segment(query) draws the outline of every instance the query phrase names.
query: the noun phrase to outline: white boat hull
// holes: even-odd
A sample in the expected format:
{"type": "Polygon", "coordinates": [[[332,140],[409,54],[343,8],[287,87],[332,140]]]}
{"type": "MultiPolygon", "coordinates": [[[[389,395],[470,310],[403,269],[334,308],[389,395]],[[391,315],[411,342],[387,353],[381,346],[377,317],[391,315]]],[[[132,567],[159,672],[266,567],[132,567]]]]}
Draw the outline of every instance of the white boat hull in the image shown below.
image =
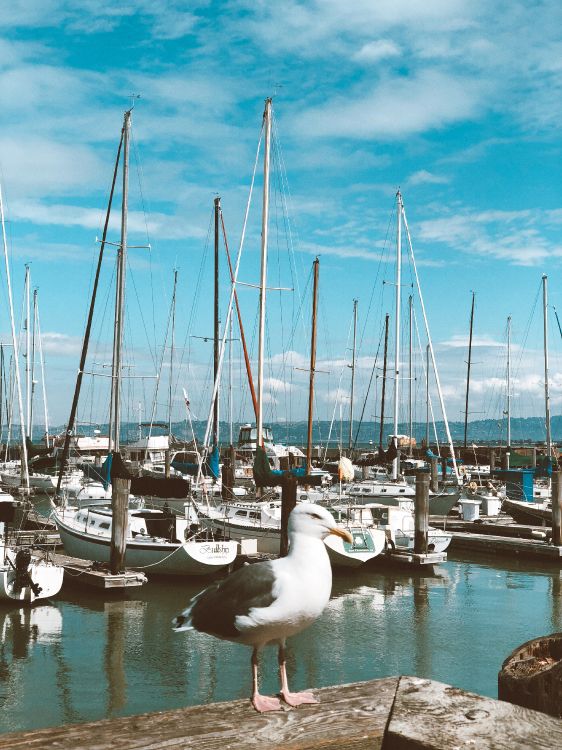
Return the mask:
{"type": "Polygon", "coordinates": [[[385,543],[385,532],[378,529],[352,526],[347,528],[353,538],[353,542],[349,543],[342,538],[331,534],[324,540],[333,567],[358,568],[379,555],[383,551],[385,543]]]}
{"type": "Polygon", "coordinates": [[[40,591],[36,593],[30,585],[16,587],[16,572],[13,566],[8,563],[0,565],[0,600],[18,601],[22,603],[32,603],[36,600],[52,597],[59,593],[62,586],[64,573],[64,568],[42,558],[32,558],[28,570],[32,583],[40,587],[40,591]]]}
{"type": "MultiPolygon", "coordinates": [[[[236,558],[238,547],[236,541],[209,541],[199,540],[180,543],[161,540],[153,540],[149,536],[140,541],[135,538],[127,539],[125,558],[125,565],[129,568],[139,569],[147,574],[187,576],[210,575],[232,564],[236,558]]],[[[64,519],[55,511],[53,515],[58,528],[65,551],[69,555],[78,558],[106,563],[110,562],[110,539],[91,535],[72,526],[72,520],[64,519]]]]}

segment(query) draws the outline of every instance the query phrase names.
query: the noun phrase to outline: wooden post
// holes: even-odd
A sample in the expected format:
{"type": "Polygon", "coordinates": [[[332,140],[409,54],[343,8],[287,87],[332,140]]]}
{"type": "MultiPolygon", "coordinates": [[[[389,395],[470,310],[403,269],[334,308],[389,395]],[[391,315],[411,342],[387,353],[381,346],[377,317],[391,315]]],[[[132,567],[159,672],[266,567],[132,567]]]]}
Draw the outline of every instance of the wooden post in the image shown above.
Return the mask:
{"type": "Polygon", "coordinates": [[[126,536],[128,516],[128,504],[130,489],[130,480],[119,478],[112,479],[112,533],[110,555],[110,572],[114,575],[125,571],[126,536]]]}
{"type": "Polygon", "coordinates": [[[433,456],[430,458],[431,474],[431,490],[434,492],[438,492],[438,460],[437,456],[433,456]]]}
{"type": "Polygon", "coordinates": [[[170,478],[171,470],[170,454],[170,450],[168,448],[165,452],[165,476],[168,480],[170,478]]]}
{"type": "Polygon", "coordinates": [[[445,482],[447,477],[447,459],[444,455],[441,459],[442,481],[445,482]]]}
{"type": "Polygon", "coordinates": [[[552,474],[552,490],[551,494],[552,512],[552,544],[558,546],[562,546],[562,472],[555,470],[552,474]]]}
{"type": "Polygon", "coordinates": [[[502,470],[508,470],[509,468],[509,454],[506,449],[506,451],[502,452],[501,455],[501,466],[502,470]]]}
{"type": "Polygon", "coordinates": [[[221,497],[226,502],[232,501],[233,496],[234,472],[230,455],[223,458],[222,475],[221,497]]]}
{"type": "Polygon", "coordinates": [[[532,450],[532,467],[535,468],[536,468],[537,464],[537,451],[536,447],[533,447],[532,450]]]}
{"type": "Polygon", "coordinates": [[[495,469],[495,461],[496,457],[495,454],[495,450],[492,448],[490,448],[490,455],[489,453],[490,459],[489,461],[490,465],[490,475],[495,469]]]}
{"type": "Polygon", "coordinates": [[[369,473],[369,466],[365,464],[361,467],[362,475],[362,479],[364,480],[368,479],[369,473]]]}
{"type": "Polygon", "coordinates": [[[297,478],[289,473],[284,475],[282,479],[281,520],[280,557],[286,556],[288,552],[288,521],[290,513],[296,505],[297,487],[297,478]]]}
{"type": "Polygon", "coordinates": [[[427,554],[428,550],[429,505],[429,475],[425,472],[418,471],[416,474],[415,516],[414,543],[414,553],[419,554],[427,554]]]}

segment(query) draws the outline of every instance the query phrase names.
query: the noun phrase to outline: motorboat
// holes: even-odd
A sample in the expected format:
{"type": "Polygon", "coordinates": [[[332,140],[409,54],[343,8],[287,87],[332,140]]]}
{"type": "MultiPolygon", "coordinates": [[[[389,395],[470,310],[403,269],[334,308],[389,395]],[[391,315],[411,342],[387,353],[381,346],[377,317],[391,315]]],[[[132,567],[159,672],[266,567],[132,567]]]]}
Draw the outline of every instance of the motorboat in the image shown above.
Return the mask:
{"type": "Polygon", "coordinates": [[[39,599],[49,598],[58,594],[63,584],[64,568],[54,563],[48,550],[38,550],[27,545],[22,545],[10,540],[8,526],[14,521],[16,508],[22,504],[7,493],[0,493],[0,600],[15,601],[25,604],[30,604],[39,599]]]}

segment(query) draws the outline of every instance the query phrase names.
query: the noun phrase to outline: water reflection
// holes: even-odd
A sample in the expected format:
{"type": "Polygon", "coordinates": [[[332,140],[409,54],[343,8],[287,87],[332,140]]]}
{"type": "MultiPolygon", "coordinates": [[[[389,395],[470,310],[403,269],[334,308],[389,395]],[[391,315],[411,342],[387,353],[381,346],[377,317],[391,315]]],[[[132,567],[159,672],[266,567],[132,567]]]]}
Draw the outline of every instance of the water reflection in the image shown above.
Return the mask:
{"type": "MultiPolygon", "coordinates": [[[[208,581],[175,581],[160,579],[119,597],[82,592],[78,587],[66,587],[54,603],[27,609],[0,610],[0,731],[95,720],[249,696],[251,688],[250,649],[194,632],[173,633],[170,620],[208,581]]],[[[431,574],[421,571],[367,569],[334,576],[332,597],[323,616],[307,630],[289,640],[288,674],[295,690],[403,674],[426,676],[495,698],[497,673],[503,659],[517,646],[531,638],[562,629],[562,578],[560,570],[497,558],[468,560],[451,558],[431,574]]],[[[262,687],[267,694],[278,691],[276,649],[269,649],[264,655],[262,687]]]]}

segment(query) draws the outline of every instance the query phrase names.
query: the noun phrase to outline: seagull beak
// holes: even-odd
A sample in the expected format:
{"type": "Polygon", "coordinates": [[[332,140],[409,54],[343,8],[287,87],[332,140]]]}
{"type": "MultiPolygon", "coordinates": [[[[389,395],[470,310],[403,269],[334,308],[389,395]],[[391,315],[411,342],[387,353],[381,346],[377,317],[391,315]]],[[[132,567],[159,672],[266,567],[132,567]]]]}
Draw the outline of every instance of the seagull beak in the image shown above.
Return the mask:
{"type": "Polygon", "coordinates": [[[329,530],[329,533],[338,536],[351,543],[354,541],[349,531],[346,529],[338,527],[334,527],[329,530]]]}

